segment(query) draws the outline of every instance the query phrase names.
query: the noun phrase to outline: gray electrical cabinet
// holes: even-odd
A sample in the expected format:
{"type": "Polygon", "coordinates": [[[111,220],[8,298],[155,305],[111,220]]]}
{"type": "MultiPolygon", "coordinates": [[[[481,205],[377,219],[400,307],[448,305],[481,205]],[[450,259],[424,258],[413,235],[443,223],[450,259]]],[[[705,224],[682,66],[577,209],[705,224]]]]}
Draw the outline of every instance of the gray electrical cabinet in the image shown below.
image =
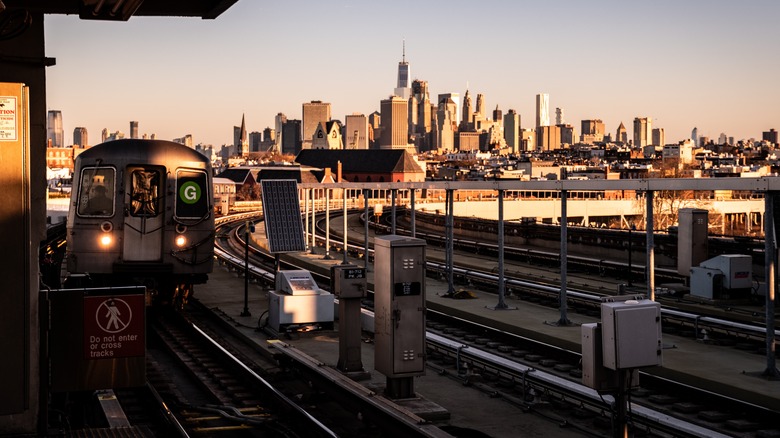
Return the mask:
{"type": "Polygon", "coordinates": [[[690,268],[696,266],[701,262],[708,258],[708,211],[703,209],[689,208],[683,208],[678,210],[678,273],[685,276],[689,275],[690,268]]]}
{"type": "MultiPolygon", "coordinates": [[[[619,376],[617,372],[604,366],[602,340],[602,331],[600,323],[590,323],[581,325],[581,337],[582,353],[581,357],[582,369],[582,384],[598,391],[613,391],[620,388],[619,376]]],[[[631,380],[628,385],[632,388],[639,386],[639,373],[631,373],[631,380]]]]}
{"type": "Polygon", "coordinates": [[[601,304],[602,330],[602,349],[603,365],[612,370],[618,370],[661,365],[662,358],[661,308],[659,303],[649,300],[628,300],[623,302],[605,302],[601,304]]]}
{"type": "Polygon", "coordinates": [[[389,378],[410,377],[423,375],[425,371],[425,244],[424,240],[394,235],[375,237],[375,273],[374,277],[375,303],[375,369],[389,378]]]}

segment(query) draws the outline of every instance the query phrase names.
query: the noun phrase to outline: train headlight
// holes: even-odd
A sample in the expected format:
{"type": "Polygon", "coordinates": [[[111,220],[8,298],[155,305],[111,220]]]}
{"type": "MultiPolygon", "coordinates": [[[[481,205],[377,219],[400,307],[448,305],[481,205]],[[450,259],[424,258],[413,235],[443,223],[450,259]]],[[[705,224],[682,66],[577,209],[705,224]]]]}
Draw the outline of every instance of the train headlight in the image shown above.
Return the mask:
{"type": "Polygon", "coordinates": [[[186,246],[187,241],[186,237],[183,235],[177,235],[175,239],[175,245],[178,247],[183,247],[185,244],[186,246]]]}
{"type": "Polygon", "coordinates": [[[113,230],[113,226],[110,221],[106,221],[100,224],[100,228],[103,233],[99,238],[99,245],[105,248],[109,247],[112,243],[113,239],[111,235],[111,231],[113,230]]]}

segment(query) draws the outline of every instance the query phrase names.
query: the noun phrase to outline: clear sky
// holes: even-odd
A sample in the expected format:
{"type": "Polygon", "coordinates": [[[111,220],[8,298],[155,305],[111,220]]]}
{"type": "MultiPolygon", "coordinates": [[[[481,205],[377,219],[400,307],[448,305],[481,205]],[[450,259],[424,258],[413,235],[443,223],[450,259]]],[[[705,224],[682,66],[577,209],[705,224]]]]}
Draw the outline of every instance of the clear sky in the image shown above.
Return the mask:
{"type": "Polygon", "coordinates": [[[129,120],[139,120],[139,132],[169,139],[192,133],[194,142],[218,145],[232,142],[233,128],[245,113],[248,132],[272,128],[278,111],[300,120],[302,103],[314,100],[330,102],[335,120],[354,112],[370,114],[393,92],[404,39],[412,78],[427,80],[433,100],[438,93],[457,92],[484,93],[487,110],[513,108],[522,116],[522,127],[534,127],[536,93],[549,93],[552,121],[556,106],[564,109],[565,120],[579,132],[581,119],[601,118],[612,135],[622,120],[631,136],[633,117],[652,117],[654,127],[664,128],[667,143],[688,138],[695,125],[701,134],[717,139],[721,131],[738,139],[762,136],[760,132],[780,127],[780,0],[533,1],[529,0],[392,0],[289,1],[241,0],[216,19],[136,17],[121,23],[78,20],[77,16],[46,15],[46,52],[57,64],[47,69],[48,109],[61,110],[68,145],[75,127],[86,126],[91,144],[98,144],[103,127],[129,135],[129,120]]]}

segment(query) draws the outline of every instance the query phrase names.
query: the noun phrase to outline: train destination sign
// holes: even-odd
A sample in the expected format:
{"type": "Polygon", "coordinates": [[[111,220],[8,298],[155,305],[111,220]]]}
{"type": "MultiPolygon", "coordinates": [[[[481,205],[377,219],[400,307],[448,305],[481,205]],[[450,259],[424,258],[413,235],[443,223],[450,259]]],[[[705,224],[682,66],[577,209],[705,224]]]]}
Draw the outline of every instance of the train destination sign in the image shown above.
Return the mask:
{"type": "Polygon", "coordinates": [[[145,352],[145,303],[143,293],[132,295],[119,295],[85,296],[83,302],[84,310],[83,329],[84,360],[111,359],[144,356],[145,352]]]}

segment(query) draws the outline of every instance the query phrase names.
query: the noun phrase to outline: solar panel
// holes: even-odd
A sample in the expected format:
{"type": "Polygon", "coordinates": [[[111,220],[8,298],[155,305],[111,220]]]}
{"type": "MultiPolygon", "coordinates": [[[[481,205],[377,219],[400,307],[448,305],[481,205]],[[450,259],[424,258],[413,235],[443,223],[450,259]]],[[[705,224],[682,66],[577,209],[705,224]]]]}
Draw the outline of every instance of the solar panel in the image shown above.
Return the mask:
{"type": "Polygon", "coordinates": [[[261,180],[262,192],[262,202],[266,234],[269,245],[269,252],[274,253],[305,251],[306,247],[301,217],[297,185],[297,180],[261,180]]]}

